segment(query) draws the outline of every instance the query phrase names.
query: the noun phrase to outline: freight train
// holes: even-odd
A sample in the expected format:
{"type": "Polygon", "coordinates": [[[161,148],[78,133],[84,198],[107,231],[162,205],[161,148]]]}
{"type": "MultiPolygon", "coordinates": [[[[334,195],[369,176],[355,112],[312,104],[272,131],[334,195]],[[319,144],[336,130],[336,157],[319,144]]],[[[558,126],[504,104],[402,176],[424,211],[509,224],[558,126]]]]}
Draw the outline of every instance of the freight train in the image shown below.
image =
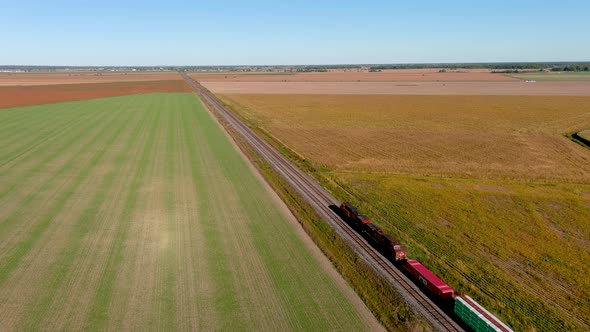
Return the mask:
{"type": "Polygon", "coordinates": [[[386,233],[377,225],[371,222],[369,218],[359,213],[357,209],[347,202],[343,202],[339,207],[340,216],[369,242],[372,246],[397,265],[407,272],[439,303],[451,303],[455,315],[476,332],[485,331],[492,331],[513,332],[510,328],[467,295],[456,296],[453,289],[420,263],[419,261],[408,259],[405,245],[390,235],[386,233]]]}

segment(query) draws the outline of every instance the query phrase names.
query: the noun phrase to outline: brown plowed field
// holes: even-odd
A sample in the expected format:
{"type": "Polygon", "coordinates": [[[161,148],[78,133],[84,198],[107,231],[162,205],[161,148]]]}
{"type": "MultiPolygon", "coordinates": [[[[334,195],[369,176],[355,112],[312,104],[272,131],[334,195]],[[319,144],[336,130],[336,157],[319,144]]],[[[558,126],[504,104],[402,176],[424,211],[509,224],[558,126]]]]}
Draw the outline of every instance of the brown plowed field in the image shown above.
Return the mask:
{"type": "Polygon", "coordinates": [[[189,92],[190,88],[184,81],[174,80],[165,80],[163,81],[129,82],[95,83],[93,84],[64,84],[58,85],[1,87],[0,88],[0,108],[59,102],[80,100],[136,94],[160,92],[189,92]]]}
{"type": "Polygon", "coordinates": [[[533,96],[590,96],[590,81],[554,82],[541,82],[529,83],[521,81],[499,82],[399,82],[243,82],[221,81],[203,81],[202,84],[213,93],[226,94],[324,94],[339,95],[352,94],[375,95],[510,95],[533,96]]]}
{"type": "Polygon", "coordinates": [[[495,74],[488,71],[474,70],[439,72],[439,69],[421,69],[417,70],[407,69],[402,70],[386,70],[379,72],[357,71],[337,71],[321,72],[285,73],[279,72],[257,73],[230,72],[218,73],[194,73],[189,76],[200,81],[254,82],[378,82],[391,81],[395,82],[438,81],[516,81],[519,79],[500,74],[495,74]]]}
{"type": "Polygon", "coordinates": [[[151,81],[170,80],[179,80],[180,78],[178,74],[174,72],[141,72],[143,73],[131,72],[127,73],[123,72],[112,73],[90,72],[53,72],[49,73],[0,73],[0,86],[21,86],[63,84],[102,83],[115,82],[151,81]]]}

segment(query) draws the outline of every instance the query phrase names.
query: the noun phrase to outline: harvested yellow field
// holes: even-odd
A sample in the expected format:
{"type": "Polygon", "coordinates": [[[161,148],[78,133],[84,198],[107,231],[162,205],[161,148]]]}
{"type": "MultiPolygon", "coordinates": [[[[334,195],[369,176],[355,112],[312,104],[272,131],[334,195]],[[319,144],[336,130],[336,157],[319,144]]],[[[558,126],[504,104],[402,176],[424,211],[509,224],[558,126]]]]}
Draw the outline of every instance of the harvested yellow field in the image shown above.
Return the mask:
{"type": "Polygon", "coordinates": [[[218,94],[303,94],[326,95],[441,95],[466,95],[479,96],[483,95],[496,96],[502,95],[521,96],[590,96],[590,81],[553,81],[529,83],[524,81],[480,81],[476,82],[458,81],[424,81],[406,82],[384,81],[345,81],[331,82],[309,81],[272,81],[231,81],[203,81],[203,85],[212,92],[218,94]]]}
{"type": "Polygon", "coordinates": [[[590,153],[569,140],[562,134],[590,126],[590,97],[530,96],[470,96],[294,95],[260,95],[238,94],[224,96],[224,100],[234,108],[238,107],[247,118],[254,121],[296,152],[321,164],[339,170],[351,170],[389,172],[418,175],[517,179],[559,179],[586,183],[590,182],[590,153]]]}
{"type": "Polygon", "coordinates": [[[463,70],[446,70],[442,71],[437,68],[431,68],[427,69],[400,69],[386,70],[375,72],[371,72],[364,70],[330,70],[326,72],[229,72],[195,73],[189,74],[194,78],[200,81],[248,82],[388,82],[423,82],[434,81],[455,82],[468,81],[472,82],[489,81],[514,81],[515,78],[507,75],[497,74],[485,69],[471,70],[467,69],[463,70]]]}
{"type": "Polygon", "coordinates": [[[590,127],[590,97],[530,96],[409,96],[345,95],[258,95],[236,94],[222,96],[224,101],[261,133],[292,151],[291,157],[308,166],[316,177],[338,197],[356,205],[391,234],[407,244],[410,257],[417,258],[454,288],[458,294],[468,293],[516,330],[588,330],[590,323],[590,254],[590,150],[569,140],[563,135],[590,127]]]}

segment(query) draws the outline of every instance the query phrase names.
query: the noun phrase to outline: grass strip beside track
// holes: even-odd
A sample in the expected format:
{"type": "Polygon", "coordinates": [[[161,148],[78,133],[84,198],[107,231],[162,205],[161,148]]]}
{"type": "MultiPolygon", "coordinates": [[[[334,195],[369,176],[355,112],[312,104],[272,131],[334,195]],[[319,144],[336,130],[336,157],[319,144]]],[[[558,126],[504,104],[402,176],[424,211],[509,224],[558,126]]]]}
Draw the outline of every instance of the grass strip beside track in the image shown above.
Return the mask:
{"type": "MultiPolygon", "coordinates": [[[[388,330],[399,331],[421,329],[428,325],[417,318],[398,293],[388,283],[375,276],[371,269],[363,263],[349,247],[335,234],[329,225],[318,217],[311,207],[294,191],[290,187],[275,170],[232,130],[227,124],[226,128],[240,147],[247,155],[294,214],[306,232],[332,262],[339,272],[353,288],[377,318],[388,330]]],[[[308,163],[302,160],[298,156],[257,127],[252,127],[255,131],[293,161],[301,168],[309,172],[314,172],[308,163]]],[[[330,188],[334,186],[322,180],[322,186],[330,188]]],[[[241,118],[241,114],[236,111],[235,115],[241,118]]],[[[219,121],[223,123],[223,119],[218,117],[219,121]]]]}

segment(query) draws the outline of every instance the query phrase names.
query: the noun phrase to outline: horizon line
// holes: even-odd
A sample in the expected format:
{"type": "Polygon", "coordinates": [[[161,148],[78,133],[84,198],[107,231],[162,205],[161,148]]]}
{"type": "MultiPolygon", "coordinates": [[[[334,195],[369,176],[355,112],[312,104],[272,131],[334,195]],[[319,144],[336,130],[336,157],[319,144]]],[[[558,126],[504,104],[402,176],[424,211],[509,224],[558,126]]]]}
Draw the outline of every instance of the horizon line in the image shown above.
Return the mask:
{"type": "Polygon", "coordinates": [[[331,67],[344,66],[388,66],[435,65],[476,65],[480,64],[484,65],[495,64],[555,64],[578,63],[590,63],[590,60],[550,60],[546,61],[500,61],[496,62],[492,61],[456,62],[410,62],[388,63],[331,63],[289,64],[212,64],[204,65],[200,64],[182,65],[95,65],[59,65],[37,64],[0,64],[0,68],[17,67],[36,67],[59,68],[95,68],[99,67],[110,68],[136,68],[159,67],[163,68],[180,67],[302,67],[325,66],[331,67]]]}

